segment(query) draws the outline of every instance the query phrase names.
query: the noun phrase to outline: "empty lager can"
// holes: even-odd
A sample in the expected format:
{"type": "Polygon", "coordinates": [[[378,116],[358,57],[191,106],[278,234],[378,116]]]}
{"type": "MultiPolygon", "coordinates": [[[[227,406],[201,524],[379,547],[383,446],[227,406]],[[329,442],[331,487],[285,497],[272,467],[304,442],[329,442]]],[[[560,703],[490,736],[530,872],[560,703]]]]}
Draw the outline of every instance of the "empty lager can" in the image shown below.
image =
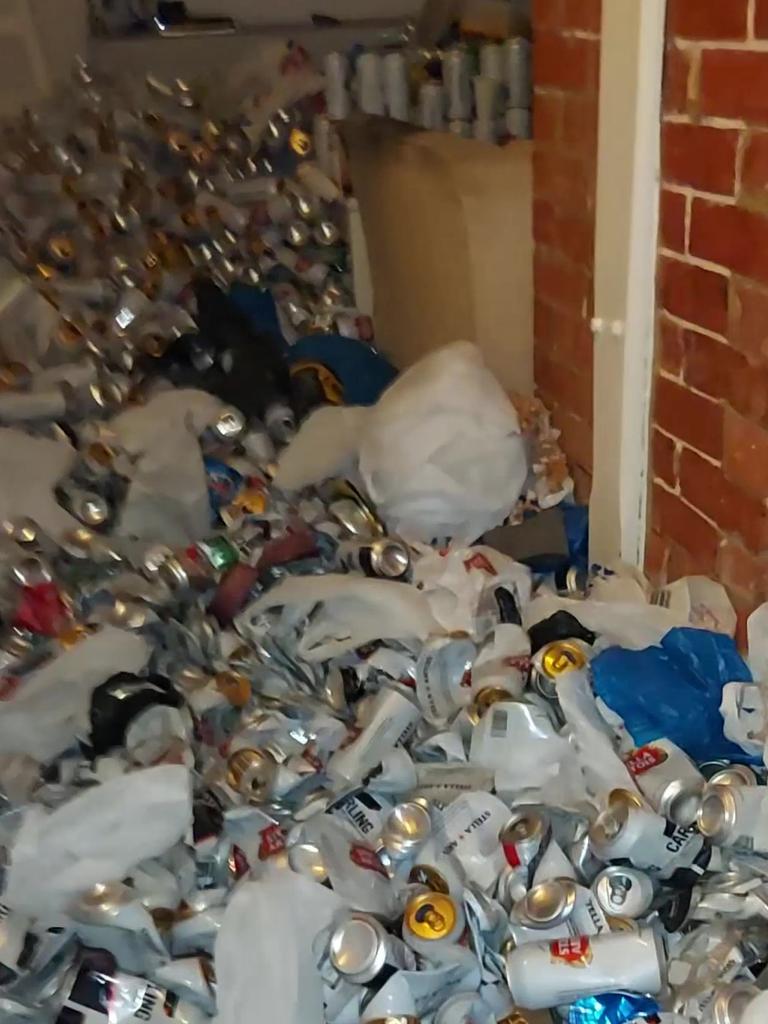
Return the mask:
{"type": "Polygon", "coordinates": [[[325,85],[325,95],[328,117],[332,120],[343,120],[350,114],[350,97],[347,89],[348,65],[347,57],[343,53],[337,52],[327,53],[324,59],[325,85]]]}
{"type": "Polygon", "coordinates": [[[559,640],[546,645],[538,650],[532,659],[531,686],[536,693],[550,701],[557,699],[557,678],[565,672],[575,669],[584,669],[589,659],[589,648],[583,642],[576,640],[559,640]]]}
{"type": "Polygon", "coordinates": [[[329,949],[329,957],[334,968],[349,981],[359,984],[365,984],[376,979],[379,984],[397,970],[411,970],[416,968],[416,959],[412,950],[400,939],[386,932],[383,926],[371,915],[360,912],[353,912],[332,932],[329,949]]]}
{"type": "Polygon", "coordinates": [[[702,775],[685,753],[670,740],[663,738],[632,751],[624,760],[639,789],[654,810],[681,826],[689,826],[696,821],[705,781],[702,775]]]}
{"type": "Polygon", "coordinates": [[[500,832],[499,837],[508,864],[513,868],[530,865],[538,855],[548,833],[548,826],[543,817],[533,809],[527,809],[514,814],[500,832]]]}
{"type": "Polygon", "coordinates": [[[532,99],[531,44],[527,39],[520,37],[508,39],[504,46],[504,54],[506,70],[506,81],[508,93],[508,106],[515,108],[526,108],[530,110],[532,99]]]}
{"type": "Polygon", "coordinates": [[[387,853],[392,860],[401,860],[412,856],[430,837],[432,830],[432,822],[426,806],[421,801],[409,801],[397,805],[391,810],[385,821],[381,836],[381,840],[387,853]]]}
{"type": "Polygon", "coordinates": [[[339,553],[342,564],[349,568],[364,572],[366,576],[385,579],[400,580],[407,578],[411,567],[410,549],[404,542],[396,538],[384,537],[361,544],[350,542],[340,544],[339,553]]]}
{"type": "Polygon", "coordinates": [[[445,102],[443,84],[432,80],[421,83],[419,94],[419,122],[422,128],[427,130],[438,131],[442,130],[444,126],[444,112],[445,102]]]}
{"type": "Polygon", "coordinates": [[[525,944],[514,949],[505,956],[507,981],[515,1003],[524,1009],[543,1009],[573,1002],[581,997],[619,990],[627,990],[652,994],[660,992],[666,981],[666,956],[660,935],[652,928],[644,928],[636,932],[611,932],[594,937],[576,936],[550,942],[525,944]]]}
{"type": "Polygon", "coordinates": [[[679,868],[691,867],[704,846],[703,838],[693,829],[680,828],[650,810],[632,805],[626,800],[614,802],[600,814],[590,828],[590,843],[595,854],[604,861],[619,860],[628,860],[636,867],[658,872],[661,877],[668,877],[679,868]]]}
{"type": "Polygon", "coordinates": [[[703,836],[715,844],[747,852],[768,854],[768,789],[761,787],[715,785],[706,788],[698,815],[698,827],[703,836]]]}
{"type": "Polygon", "coordinates": [[[650,876],[639,870],[628,866],[612,865],[602,870],[593,883],[592,889],[602,910],[610,916],[634,919],[642,917],[650,911],[654,899],[655,887],[650,876]]]}
{"type": "Polygon", "coordinates": [[[710,774],[704,771],[704,766],[702,766],[702,774],[706,777],[708,786],[758,786],[758,780],[753,770],[748,765],[734,764],[717,764],[714,771],[710,774]]]}
{"type": "Polygon", "coordinates": [[[450,896],[441,892],[426,892],[411,898],[405,908],[403,919],[403,939],[414,951],[430,958],[439,960],[441,951],[458,943],[464,934],[466,923],[464,912],[460,904],[450,896]]]}
{"type": "Polygon", "coordinates": [[[462,48],[453,48],[444,53],[442,63],[444,88],[446,93],[448,117],[451,121],[458,121],[465,122],[470,118],[472,109],[472,95],[470,79],[469,56],[468,52],[462,48]]]}

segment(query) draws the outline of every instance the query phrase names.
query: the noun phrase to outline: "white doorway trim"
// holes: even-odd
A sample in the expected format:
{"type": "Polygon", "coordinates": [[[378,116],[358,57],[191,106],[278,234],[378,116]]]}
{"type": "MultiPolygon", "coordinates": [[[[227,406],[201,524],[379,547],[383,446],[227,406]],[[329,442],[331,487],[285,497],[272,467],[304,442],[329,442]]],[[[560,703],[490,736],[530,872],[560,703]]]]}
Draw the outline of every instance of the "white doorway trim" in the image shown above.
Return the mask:
{"type": "Polygon", "coordinates": [[[642,567],[645,551],[649,459],[649,431],[655,332],[656,274],[660,165],[661,92],[665,33],[666,0],[603,0],[595,244],[594,393],[594,470],[590,514],[590,556],[601,564],[618,558],[642,567]]]}

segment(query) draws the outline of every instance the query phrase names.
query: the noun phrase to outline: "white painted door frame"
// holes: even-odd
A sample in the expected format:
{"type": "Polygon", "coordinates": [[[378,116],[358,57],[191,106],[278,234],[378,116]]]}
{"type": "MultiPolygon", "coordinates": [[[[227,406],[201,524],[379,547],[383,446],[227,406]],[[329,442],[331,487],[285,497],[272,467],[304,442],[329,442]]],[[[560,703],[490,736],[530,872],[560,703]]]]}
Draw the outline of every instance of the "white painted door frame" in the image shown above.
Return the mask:
{"type": "Polygon", "coordinates": [[[617,558],[641,567],[644,562],[650,446],[650,413],[655,334],[656,270],[660,168],[660,127],[666,0],[603,0],[595,244],[594,359],[594,473],[590,512],[591,560],[604,563],[617,558]]]}

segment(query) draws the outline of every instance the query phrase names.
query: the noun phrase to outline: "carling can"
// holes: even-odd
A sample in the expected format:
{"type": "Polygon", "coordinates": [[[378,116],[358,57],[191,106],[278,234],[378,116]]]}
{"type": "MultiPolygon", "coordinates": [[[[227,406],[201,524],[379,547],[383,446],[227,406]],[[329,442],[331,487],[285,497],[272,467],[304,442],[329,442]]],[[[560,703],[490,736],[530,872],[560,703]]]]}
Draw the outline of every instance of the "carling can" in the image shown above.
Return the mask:
{"type": "Polygon", "coordinates": [[[704,846],[704,841],[694,828],[682,828],[651,811],[622,800],[614,802],[600,814],[590,828],[590,844],[595,855],[604,861],[627,860],[635,867],[654,872],[662,878],[670,878],[679,868],[692,868],[704,846]]]}
{"type": "Polygon", "coordinates": [[[574,936],[549,942],[525,944],[510,951],[506,957],[506,973],[508,986],[517,1005],[524,1009],[542,1009],[573,1002],[580,998],[609,991],[626,990],[656,994],[664,987],[666,979],[666,953],[660,936],[654,928],[644,928],[636,932],[612,932],[594,937],[574,936]]]}

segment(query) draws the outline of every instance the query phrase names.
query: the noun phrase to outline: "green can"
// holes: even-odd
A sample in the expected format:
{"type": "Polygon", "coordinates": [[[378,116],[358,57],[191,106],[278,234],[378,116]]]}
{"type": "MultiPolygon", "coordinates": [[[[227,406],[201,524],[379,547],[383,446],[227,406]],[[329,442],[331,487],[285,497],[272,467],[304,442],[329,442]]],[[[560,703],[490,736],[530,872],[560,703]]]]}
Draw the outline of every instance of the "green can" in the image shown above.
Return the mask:
{"type": "Polygon", "coordinates": [[[196,543],[195,547],[217,573],[223,573],[239,562],[239,551],[225,536],[216,536],[196,543]]]}

